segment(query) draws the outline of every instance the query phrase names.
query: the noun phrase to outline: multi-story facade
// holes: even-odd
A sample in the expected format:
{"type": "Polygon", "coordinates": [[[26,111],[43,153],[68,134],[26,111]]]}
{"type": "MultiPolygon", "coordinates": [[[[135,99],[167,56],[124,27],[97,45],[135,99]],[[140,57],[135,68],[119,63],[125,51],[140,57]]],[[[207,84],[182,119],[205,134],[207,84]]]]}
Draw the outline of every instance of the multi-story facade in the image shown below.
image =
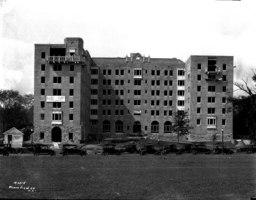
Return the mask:
{"type": "Polygon", "coordinates": [[[227,112],[227,98],[233,96],[233,56],[190,56],[186,63],[186,67],[185,74],[186,78],[185,99],[185,109],[188,113],[190,118],[191,131],[191,139],[196,140],[209,140],[213,134],[221,135],[222,131],[226,139],[233,134],[233,116],[232,112],[227,112]]]}
{"type": "Polygon", "coordinates": [[[88,51],[83,50],[83,40],[80,38],[66,38],[64,44],[36,44],[35,49],[34,94],[34,132],[32,140],[37,141],[41,140],[46,143],[54,141],[55,142],[61,142],[71,140],[78,142],[84,139],[89,132],[89,126],[90,98],[89,92],[90,90],[90,71],[91,59],[88,51]]]}
{"type": "Polygon", "coordinates": [[[89,52],[83,49],[83,40],[79,38],[66,38],[64,44],[35,44],[35,92],[34,123],[35,131],[33,135],[33,141],[43,140],[45,143],[54,141],[63,142],[70,140],[77,142],[86,138],[89,134],[105,136],[121,135],[164,135],[173,131],[174,115],[177,110],[187,110],[190,117],[192,139],[196,138],[205,139],[204,135],[220,132],[222,127],[228,133],[232,133],[232,113],[223,113],[225,105],[224,98],[228,96],[229,91],[232,95],[233,73],[233,57],[225,57],[191,56],[186,63],[178,59],[157,58],[145,57],[138,53],[132,53],[128,56],[121,58],[91,58],[89,52]],[[215,73],[215,69],[210,67],[214,65],[223,66],[222,70],[215,73]],[[208,91],[208,86],[215,89],[215,93],[208,91]],[[196,101],[200,95],[201,103],[196,101]],[[202,80],[198,80],[199,75],[202,80]]]}
{"type": "Polygon", "coordinates": [[[120,133],[125,133],[129,135],[156,133],[170,133],[173,122],[173,115],[177,109],[184,109],[184,95],[185,85],[184,64],[181,60],[175,59],[166,59],[145,57],[138,53],[132,53],[130,57],[118,58],[93,58],[95,66],[91,67],[91,132],[96,133],[103,133],[107,134],[120,133]]]}

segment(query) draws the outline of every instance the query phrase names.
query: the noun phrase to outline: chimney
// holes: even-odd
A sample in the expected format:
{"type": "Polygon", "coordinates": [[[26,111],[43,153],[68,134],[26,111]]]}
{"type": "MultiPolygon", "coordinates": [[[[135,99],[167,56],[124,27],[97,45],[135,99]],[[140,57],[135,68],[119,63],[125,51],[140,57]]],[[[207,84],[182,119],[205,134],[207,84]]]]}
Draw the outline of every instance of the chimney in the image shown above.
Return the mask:
{"type": "Polygon", "coordinates": [[[150,62],[150,54],[148,57],[148,62],[150,62]]]}

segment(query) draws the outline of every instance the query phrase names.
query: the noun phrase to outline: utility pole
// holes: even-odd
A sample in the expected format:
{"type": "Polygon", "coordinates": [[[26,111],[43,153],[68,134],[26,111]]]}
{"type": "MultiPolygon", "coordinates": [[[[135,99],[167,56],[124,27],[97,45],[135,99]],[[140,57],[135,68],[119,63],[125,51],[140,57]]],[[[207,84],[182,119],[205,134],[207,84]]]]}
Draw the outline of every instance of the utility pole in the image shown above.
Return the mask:
{"type": "Polygon", "coordinates": [[[221,129],[222,135],[222,156],[224,153],[224,140],[223,142],[224,129],[223,128],[221,129]]]}

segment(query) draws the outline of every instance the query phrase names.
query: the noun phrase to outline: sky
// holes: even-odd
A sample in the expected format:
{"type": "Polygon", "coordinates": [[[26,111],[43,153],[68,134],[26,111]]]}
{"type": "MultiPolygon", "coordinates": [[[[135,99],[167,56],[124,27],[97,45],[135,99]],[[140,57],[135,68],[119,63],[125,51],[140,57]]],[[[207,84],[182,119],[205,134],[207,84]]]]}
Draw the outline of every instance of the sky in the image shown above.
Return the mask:
{"type": "MultiPolygon", "coordinates": [[[[252,70],[256,68],[255,50],[256,44],[256,0],[243,0],[239,1],[225,0],[137,0],[39,0],[0,0],[0,89],[12,89],[17,90],[22,94],[34,93],[34,44],[63,44],[66,37],[81,37],[84,41],[84,49],[89,50],[91,57],[124,57],[135,51],[153,58],[178,58],[185,62],[190,55],[219,55],[234,56],[234,81],[239,81],[243,78],[251,78],[252,70]]],[[[234,86],[234,96],[241,93],[234,86]]]]}

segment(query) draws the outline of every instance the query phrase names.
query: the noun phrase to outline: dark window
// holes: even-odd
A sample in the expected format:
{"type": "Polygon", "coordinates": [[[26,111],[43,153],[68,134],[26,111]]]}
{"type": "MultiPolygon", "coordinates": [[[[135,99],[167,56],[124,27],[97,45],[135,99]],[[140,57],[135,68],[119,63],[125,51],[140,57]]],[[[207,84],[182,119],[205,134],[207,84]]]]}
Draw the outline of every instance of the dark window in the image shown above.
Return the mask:
{"type": "Polygon", "coordinates": [[[108,70],[108,75],[111,75],[111,69],[108,70]]]}
{"type": "Polygon", "coordinates": [[[103,75],[106,75],[106,69],[103,70],[103,75]]]}
{"type": "Polygon", "coordinates": [[[223,70],[226,70],[226,64],[223,64],[223,70]]]}
{"type": "Polygon", "coordinates": [[[197,113],[199,114],[201,109],[202,108],[197,108],[197,113]]]}
{"type": "Polygon", "coordinates": [[[69,102],[69,108],[73,108],[73,102],[69,102]]]}
{"type": "Polygon", "coordinates": [[[91,115],[97,115],[97,109],[91,109],[91,115]]]}
{"type": "Polygon", "coordinates": [[[119,70],[117,68],[115,71],[116,76],[117,75],[119,75],[119,70]]]}
{"type": "Polygon", "coordinates": [[[124,80],[120,80],[120,85],[124,85],[124,80]]]}
{"type": "Polygon", "coordinates": [[[155,70],[151,70],[151,75],[155,75],[155,70]]]}
{"type": "Polygon", "coordinates": [[[40,140],[44,139],[44,132],[40,132],[40,140]]]}
{"type": "Polygon", "coordinates": [[[53,71],[62,71],[62,66],[60,65],[55,64],[57,65],[53,65],[53,71]]]}
{"type": "Polygon", "coordinates": [[[169,81],[169,86],[172,86],[172,80],[169,81]]]}
{"type": "Polygon", "coordinates": [[[208,92],[215,92],[215,86],[208,86],[208,92]]]}
{"type": "Polygon", "coordinates": [[[96,75],[98,74],[98,69],[91,69],[91,74],[96,75]]]}
{"type": "Polygon", "coordinates": [[[69,95],[72,96],[74,95],[74,89],[70,89],[69,95]]]}
{"type": "Polygon", "coordinates": [[[70,71],[74,71],[74,65],[70,65],[70,71]]]}
{"type": "Polygon", "coordinates": [[[169,106],[172,106],[172,102],[173,101],[169,100],[169,106]]]}
{"type": "Polygon", "coordinates": [[[61,89],[53,89],[53,95],[56,96],[60,96],[61,94],[61,89]]]}
{"type": "Polygon", "coordinates": [[[197,80],[200,81],[201,81],[201,75],[197,75],[197,80]]]}
{"type": "Polygon", "coordinates": [[[169,110],[169,116],[172,116],[172,112],[173,111],[169,110]]]}
{"type": "Polygon", "coordinates": [[[98,94],[98,90],[96,89],[91,89],[91,95],[97,95],[98,94]]]}
{"type": "Polygon", "coordinates": [[[43,101],[41,101],[41,108],[44,108],[45,106],[45,102],[43,101]]]}
{"type": "Polygon", "coordinates": [[[200,70],[201,70],[201,64],[200,63],[197,65],[197,69],[200,70]]]}
{"type": "Polygon", "coordinates": [[[124,70],[122,70],[124,69],[120,70],[121,75],[124,75],[124,70]]]}
{"type": "Polygon", "coordinates": [[[98,85],[98,79],[91,79],[91,85],[98,85]]]}
{"type": "Polygon", "coordinates": [[[222,97],[222,103],[226,103],[226,97],[222,97]]]}
{"type": "Polygon", "coordinates": [[[69,133],[69,140],[73,140],[73,133],[69,133]]]}
{"type": "Polygon", "coordinates": [[[115,80],[115,85],[119,85],[119,80],[115,80]]]}
{"type": "Polygon", "coordinates": [[[201,120],[199,119],[197,119],[197,125],[200,125],[201,124],[201,120]]]}
{"type": "Polygon", "coordinates": [[[215,108],[208,108],[208,114],[215,114],[215,108]]]}
{"type": "Polygon", "coordinates": [[[91,99],[91,105],[97,105],[97,99],[91,99]]]}
{"type": "Polygon", "coordinates": [[[45,64],[42,64],[41,67],[41,71],[45,71],[45,64]]]}
{"type": "Polygon", "coordinates": [[[168,75],[168,71],[166,69],[164,72],[165,77],[166,76],[168,75]]]}
{"type": "Polygon", "coordinates": [[[160,70],[157,70],[157,76],[160,76],[160,70]]]}
{"type": "Polygon", "coordinates": [[[161,95],[160,94],[160,90],[157,90],[156,93],[157,96],[161,95]]]}
{"type": "Polygon", "coordinates": [[[223,75],[223,81],[226,81],[226,75],[223,75]]]}
{"type": "Polygon", "coordinates": [[[73,114],[69,114],[69,120],[73,120],[73,114]]]}
{"type": "Polygon", "coordinates": [[[200,103],[201,101],[201,97],[197,97],[197,103],[200,103]]]}
{"type": "Polygon", "coordinates": [[[43,120],[44,120],[44,114],[42,112],[40,115],[40,119],[43,120]]]}
{"type": "Polygon", "coordinates": [[[61,83],[61,77],[53,77],[53,83],[61,83]]]}
{"type": "Polygon", "coordinates": [[[41,77],[41,83],[45,83],[45,77],[41,77]]]}
{"type": "Polygon", "coordinates": [[[222,114],[225,114],[226,113],[226,109],[224,108],[222,108],[222,114]]]}
{"type": "Polygon", "coordinates": [[[169,76],[173,76],[173,71],[171,69],[169,72],[169,76]]]}
{"type": "Polygon", "coordinates": [[[156,85],[155,84],[155,80],[152,80],[151,83],[152,86],[156,85]]]}
{"type": "Polygon", "coordinates": [[[154,92],[156,91],[152,90],[151,93],[152,97],[153,96],[156,94],[154,92]]]}
{"type": "Polygon", "coordinates": [[[223,92],[226,92],[226,86],[223,86],[223,92]]]}
{"type": "Polygon", "coordinates": [[[70,83],[73,84],[74,82],[74,77],[70,77],[70,83]]]}
{"type": "Polygon", "coordinates": [[[197,86],[197,91],[200,92],[201,90],[201,86],[197,86]]]}
{"type": "Polygon", "coordinates": [[[45,95],[45,89],[41,89],[41,95],[45,95]]]}
{"type": "Polygon", "coordinates": [[[151,110],[151,114],[153,117],[154,113],[154,110],[151,110]]]}
{"type": "Polygon", "coordinates": [[[160,80],[157,80],[156,83],[157,86],[161,85],[160,84],[160,80]]]}
{"type": "Polygon", "coordinates": [[[53,108],[61,108],[61,102],[53,102],[53,108]]]}
{"type": "Polygon", "coordinates": [[[41,52],[41,58],[44,59],[45,59],[45,52],[41,52]]]}

